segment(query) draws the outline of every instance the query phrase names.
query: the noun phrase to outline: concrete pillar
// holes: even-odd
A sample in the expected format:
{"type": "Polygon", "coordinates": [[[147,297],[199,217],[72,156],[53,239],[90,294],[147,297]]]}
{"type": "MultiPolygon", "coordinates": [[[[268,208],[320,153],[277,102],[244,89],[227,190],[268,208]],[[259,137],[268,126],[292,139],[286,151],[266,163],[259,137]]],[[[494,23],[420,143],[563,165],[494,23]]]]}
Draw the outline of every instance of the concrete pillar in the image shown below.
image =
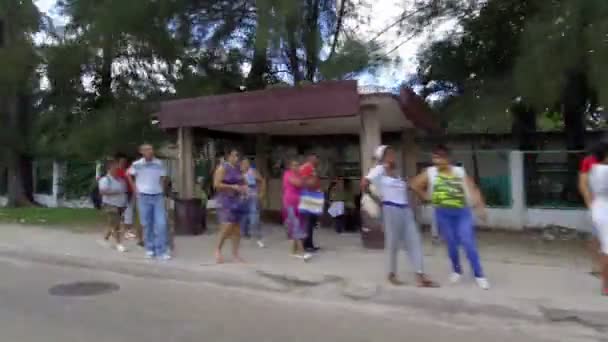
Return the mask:
{"type": "Polygon", "coordinates": [[[195,182],[194,177],[193,140],[192,129],[190,128],[182,127],[178,129],[178,166],[177,181],[179,197],[183,199],[190,199],[194,197],[194,186],[195,182]]]}
{"type": "Polygon", "coordinates": [[[63,180],[66,175],[66,166],[64,162],[53,161],[52,184],[52,201],[51,205],[54,207],[59,207],[61,204],[64,198],[63,180]]]}
{"type": "Polygon", "coordinates": [[[369,106],[371,107],[363,107],[360,114],[361,120],[360,140],[361,158],[361,168],[362,176],[366,174],[372,166],[372,158],[375,150],[381,143],[381,126],[376,107],[369,106]]]}
{"type": "Polygon", "coordinates": [[[269,200],[268,192],[269,192],[268,186],[270,179],[269,159],[270,149],[271,149],[270,142],[270,137],[267,135],[261,134],[256,136],[255,149],[255,163],[257,171],[265,178],[267,183],[266,192],[263,204],[265,208],[268,208],[269,200]]]}
{"type": "Polygon", "coordinates": [[[510,178],[511,206],[513,221],[516,224],[515,229],[523,229],[525,228],[527,213],[526,200],[524,166],[524,153],[520,151],[511,151],[509,155],[510,178]]]}

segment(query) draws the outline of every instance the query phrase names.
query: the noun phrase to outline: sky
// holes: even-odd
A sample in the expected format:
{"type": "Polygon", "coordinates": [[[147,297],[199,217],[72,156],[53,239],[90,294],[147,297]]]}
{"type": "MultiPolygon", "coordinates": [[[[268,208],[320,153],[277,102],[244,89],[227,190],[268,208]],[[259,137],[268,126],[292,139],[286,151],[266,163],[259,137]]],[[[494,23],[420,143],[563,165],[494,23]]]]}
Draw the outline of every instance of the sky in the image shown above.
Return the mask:
{"type": "MultiPolygon", "coordinates": [[[[363,86],[395,87],[405,80],[416,71],[417,63],[416,64],[417,54],[421,47],[432,38],[438,38],[454,29],[454,23],[447,22],[404,43],[404,38],[407,34],[399,35],[397,26],[384,34],[377,40],[388,51],[403,43],[399,48],[388,56],[401,62],[383,67],[374,74],[364,74],[359,77],[359,83],[363,86]]],[[[364,37],[373,37],[391,23],[395,22],[396,18],[403,13],[403,4],[414,0],[372,0],[373,6],[358,6],[361,15],[369,17],[370,21],[365,25],[360,25],[356,30],[364,37]]],[[[59,23],[64,20],[52,11],[56,0],[36,0],[35,2],[41,11],[46,13],[59,23]]]]}

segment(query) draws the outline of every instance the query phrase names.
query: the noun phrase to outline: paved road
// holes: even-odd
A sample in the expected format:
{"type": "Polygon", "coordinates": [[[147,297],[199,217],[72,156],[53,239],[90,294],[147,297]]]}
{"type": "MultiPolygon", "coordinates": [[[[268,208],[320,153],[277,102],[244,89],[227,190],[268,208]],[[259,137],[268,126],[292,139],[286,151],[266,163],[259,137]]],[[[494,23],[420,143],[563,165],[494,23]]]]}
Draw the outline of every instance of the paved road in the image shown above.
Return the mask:
{"type": "Polygon", "coordinates": [[[42,341],[81,342],[113,342],[228,341],[232,342],[339,341],[468,341],[555,341],[564,340],[564,330],[569,333],[568,341],[591,341],[594,334],[588,329],[575,324],[555,327],[532,324],[493,323],[481,317],[455,317],[366,304],[310,300],[302,293],[298,296],[222,288],[214,285],[149,279],[75,268],[45,265],[14,259],[1,258],[0,263],[0,329],[3,341],[36,342],[42,341]],[[116,284],[120,289],[110,293],[87,297],[69,297],[50,295],[49,289],[58,284],[77,281],[101,281],[116,284]]]}

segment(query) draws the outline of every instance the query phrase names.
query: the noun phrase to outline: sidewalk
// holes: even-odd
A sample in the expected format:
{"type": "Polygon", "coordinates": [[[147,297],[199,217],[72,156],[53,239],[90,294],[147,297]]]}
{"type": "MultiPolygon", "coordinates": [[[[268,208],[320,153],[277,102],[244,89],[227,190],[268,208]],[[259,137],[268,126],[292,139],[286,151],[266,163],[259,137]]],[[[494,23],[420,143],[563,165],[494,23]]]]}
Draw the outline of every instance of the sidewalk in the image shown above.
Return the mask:
{"type": "MultiPolygon", "coordinates": [[[[186,281],[205,281],[223,285],[300,294],[317,298],[352,300],[386,305],[411,306],[451,314],[476,314],[491,315],[509,319],[572,321],[608,329],[608,303],[599,294],[599,281],[588,274],[590,264],[581,241],[557,241],[545,242],[534,236],[510,233],[481,232],[479,244],[484,268],[493,287],[490,291],[479,290],[469,278],[456,285],[447,284],[449,266],[443,246],[433,248],[426,237],[426,266],[430,275],[442,284],[441,289],[418,289],[413,286],[396,288],[385,285],[384,252],[363,249],[358,234],[338,236],[331,230],[318,230],[316,239],[323,250],[307,264],[288,256],[288,247],[282,227],[265,227],[267,248],[259,250],[254,241],[243,241],[242,255],[249,263],[244,265],[232,264],[216,265],[212,256],[216,235],[205,235],[197,237],[177,237],[174,259],[167,263],[145,260],[143,251],[129,242],[129,252],[124,254],[104,248],[97,244],[100,235],[72,233],[60,230],[0,224],[0,257],[31,259],[37,261],[77,267],[95,268],[141,276],[168,278],[186,281]]],[[[411,285],[415,281],[407,272],[409,264],[403,253],[399,261],[401,277],[411,285]]],[[[230,242],[225,247],[225,258],[230,262],[230,242]]]]}

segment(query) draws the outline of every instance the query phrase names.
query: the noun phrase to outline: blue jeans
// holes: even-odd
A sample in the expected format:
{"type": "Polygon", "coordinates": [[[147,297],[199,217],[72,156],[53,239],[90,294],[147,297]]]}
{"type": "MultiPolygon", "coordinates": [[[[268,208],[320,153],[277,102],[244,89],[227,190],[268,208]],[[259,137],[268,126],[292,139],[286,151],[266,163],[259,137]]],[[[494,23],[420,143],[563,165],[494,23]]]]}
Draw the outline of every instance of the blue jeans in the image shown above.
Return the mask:
{"type": "Polygon", "coordinates": [[[262,235],[260,223],[260,215],[257,197],[252,197],[247,199],[245,205],[245,212],[242,216],[240,224],[241,235],[247,237],[251,235],[252,236],[257,239],[262,239],[262,235]]]}
{"type": "Polygon", "coordinates": [[[447,245],[448,253],[453,269],[454,273],[462,274],[462,270],[459,258],[459,246],[462,245],[469,261],[475,277],[479,278],[483,277],[483,273],[477,248],[474,227],[473,216],[470,208],[441,208],[437,207],[435,210],[435,216],[439,231],[447,245]]]}
{"type": "Polygon", "coordinates": [[[147,251],[157,257],[162,256],[168,253],[168,237],[166,212],[164,198],[162,194],[154,195],[138,194],[138,206],[141,223],[143,227],[144,239],[145,247],[147,251]]]}

